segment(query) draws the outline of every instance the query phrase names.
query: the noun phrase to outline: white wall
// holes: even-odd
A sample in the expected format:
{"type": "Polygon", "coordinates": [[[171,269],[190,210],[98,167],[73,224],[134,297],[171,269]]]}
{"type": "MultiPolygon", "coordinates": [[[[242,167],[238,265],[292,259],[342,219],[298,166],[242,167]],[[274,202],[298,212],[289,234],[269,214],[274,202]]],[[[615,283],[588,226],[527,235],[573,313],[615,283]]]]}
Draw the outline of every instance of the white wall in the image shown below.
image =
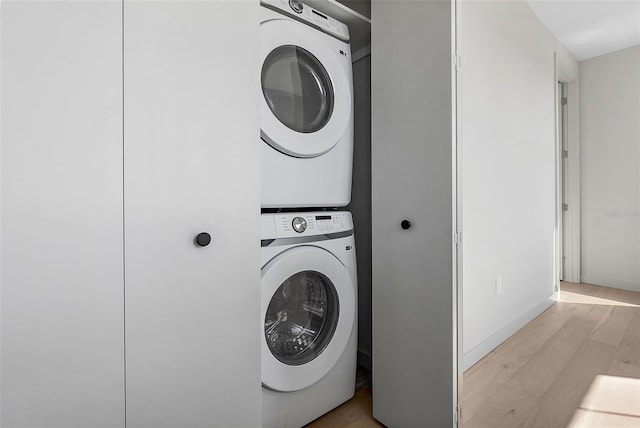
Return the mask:
{"type": "Polygon", "coordinates": [[[640,291],[640,98],[640,45],[580,62],[582,162],[582,282],[640,291]]]}
{"type": "Polygon", "coordinates": [[[469,367],[551,304],[554,291],[554,242],[556,207],[555,179],[556,171],[555,107],[556,75],[553,51],[558,51],[570,71],[574,61],[558,45],[556,40],[526,4],[520,1],[463,1],[459,6],[459,27],[458,40],[461,65],[459,76],[459,135],[462,146],[463,310],[463,369],[469,367]],[[496,279],[499,275],[502,279],[502,294],[496,295],[496,279]]]}

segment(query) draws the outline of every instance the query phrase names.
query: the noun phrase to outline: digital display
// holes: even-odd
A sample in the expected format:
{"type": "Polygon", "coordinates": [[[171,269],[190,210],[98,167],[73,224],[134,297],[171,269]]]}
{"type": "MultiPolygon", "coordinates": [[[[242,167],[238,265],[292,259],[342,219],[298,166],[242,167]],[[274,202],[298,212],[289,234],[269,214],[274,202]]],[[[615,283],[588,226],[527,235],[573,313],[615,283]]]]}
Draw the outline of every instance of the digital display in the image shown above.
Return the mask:
{"type": "Polygon", "coordinates": [[[314,10],[312,10],[313,13],[325,19],[328,19],[327,16],[324,15],[314,10]]]}
{"type": "Polygon", "coordinates": [[[320,216],[316,216],[315,219],[318,220],[331,220],[331,215],[324,215],[320,216]]]}

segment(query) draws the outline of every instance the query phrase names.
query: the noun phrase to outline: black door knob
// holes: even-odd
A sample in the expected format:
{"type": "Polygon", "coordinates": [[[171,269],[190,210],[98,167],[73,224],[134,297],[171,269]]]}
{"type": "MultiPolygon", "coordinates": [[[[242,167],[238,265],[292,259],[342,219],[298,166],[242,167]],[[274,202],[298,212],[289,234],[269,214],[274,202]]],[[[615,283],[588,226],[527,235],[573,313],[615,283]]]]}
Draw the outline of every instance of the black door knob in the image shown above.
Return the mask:
{"type": "Polygon", "coordinates": [[[411,227],[411,223],[410,221],[405,219],[401,221],[401,228],[405,230],[409,229],[411,227]]]}
{"type": "Polygon", "coordinates": [[[210,244],[211,240],[211,236],[209,233],[203,232],[197,235],[195,239],[195,244],[200,247],[204,247],[210,244]]]}

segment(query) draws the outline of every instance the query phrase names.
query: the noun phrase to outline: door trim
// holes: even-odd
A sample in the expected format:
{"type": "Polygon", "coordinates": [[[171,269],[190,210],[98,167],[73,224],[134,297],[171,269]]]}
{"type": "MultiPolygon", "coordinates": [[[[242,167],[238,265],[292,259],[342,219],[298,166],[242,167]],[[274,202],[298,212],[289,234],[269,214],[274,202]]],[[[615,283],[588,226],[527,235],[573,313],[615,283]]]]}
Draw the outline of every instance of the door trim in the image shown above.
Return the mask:
{"type": "MultiPolygon", "coordinates": [[[[580,129],[579,109],[580,105],[578,72],[569,65],[563,62],[563,55],[556,53],[556,88],[558,82],[567,83],[567,144],[568,155],[565,172],[566,188],[565,202],[570,206],[565,216],[564,254],[566,258],[564,276],[562,276],[562,259],[561,237],[557,235],[556,244],[556,260],[557,268],[555,278],[577,283],[581,282],[581,158],[580,129]]],[[[556,229],[559,233],[562,216],[561,196],[562,187],[562,172],[561,168],[562,158],[560,134],[560,123],[556,121],[556,139],[557,175],[556,180],[557,204],[556,229]]],[[[555,119],[559,118],[558,111],[555,119]]]]}

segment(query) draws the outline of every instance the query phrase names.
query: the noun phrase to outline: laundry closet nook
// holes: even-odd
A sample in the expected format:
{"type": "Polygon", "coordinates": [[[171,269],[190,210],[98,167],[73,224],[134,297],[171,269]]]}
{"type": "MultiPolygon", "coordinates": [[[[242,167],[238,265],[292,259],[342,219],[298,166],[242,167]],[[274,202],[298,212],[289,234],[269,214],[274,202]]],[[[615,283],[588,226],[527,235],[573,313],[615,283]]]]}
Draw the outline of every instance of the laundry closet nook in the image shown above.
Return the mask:
{"type": "Polygon", "coordinates": [[[456,214],[456,164],[458,155],[454,137],[455,127],[453,42],[454,16],[451,2],[342,1],[355,12],[346,19],[353,34],[363,30],[364,47],[353,47],[354,104],[355,114],[353,188],[349,208],[354,218],[358,265],[358,363],[372,373],[373,416],[387,426],[454,426],[457,422],[458,367],[456,352],[458,346],[457,323],[458,290],[455,286],[457,272],[455,236],[456,214]],[[370,18],[370,27],[362,18],[370,18]]]}
{"type": "MultiPolygon", "coordinates": [[[[262,407],[266,400],[262,346],[265,335],[260,268],[278,253],[264,234],[265,217],[287,216],[293,209],[275,202],[265,210],[261,170],[260,1],[161,1],[123,0],[37,2],[10,0],[0,3],[0,427],[257,427],[265,425],[262,407]]],[[[302,0],[303,4],[348,26],[353,82],[353,171],[350,203],[305,211],[319,227],[328,220],[355,233],[335,239],[336,252],[345,250],[342,265],[351,264],[351,246],[357,247],[357,362],[372,374],[374,417],[387,426],[456,426],[457,397],[456,180],[454,69],[454,7],[451,1],[369,1],[302,0]]]]}

